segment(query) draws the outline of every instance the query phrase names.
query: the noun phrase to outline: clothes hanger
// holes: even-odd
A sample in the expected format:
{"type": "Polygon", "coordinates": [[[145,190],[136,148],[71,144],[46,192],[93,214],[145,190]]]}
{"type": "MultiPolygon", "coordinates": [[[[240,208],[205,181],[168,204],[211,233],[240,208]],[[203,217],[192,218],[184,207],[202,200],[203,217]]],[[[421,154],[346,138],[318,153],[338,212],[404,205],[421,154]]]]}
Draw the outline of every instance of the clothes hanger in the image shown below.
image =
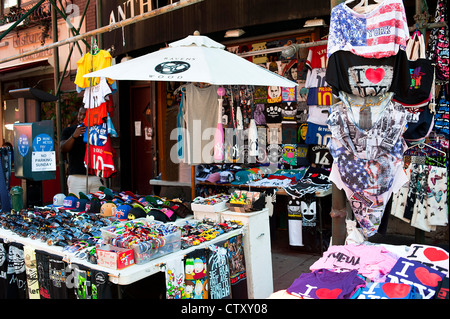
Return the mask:
{"type": "Polygon", "coordinates": [[[423,151],[423,148],[426,147],[427,147],[434,150],[439,152],[440,153],[444,155],[442,156],[446,156],[446,152],[443,151],[430,145],[425,143],[426,142],[422,142],[415,144],[407,148],[409,149],[416,148],[414,147],[419,147],[420,151],[423,151]]]}
{"type": "Polygon", "coordinates": [[[375,7],[379,5],[380,3],[384,1],[385,0],[359,0],[361,1],[353,6],[349,4],[357,1],[355,0],[346,0],[344,3],[355,11],[359,13],[366,13],[370,11],[375,7]],[[369,4],[370,1],[374,3],[369,4]]]}

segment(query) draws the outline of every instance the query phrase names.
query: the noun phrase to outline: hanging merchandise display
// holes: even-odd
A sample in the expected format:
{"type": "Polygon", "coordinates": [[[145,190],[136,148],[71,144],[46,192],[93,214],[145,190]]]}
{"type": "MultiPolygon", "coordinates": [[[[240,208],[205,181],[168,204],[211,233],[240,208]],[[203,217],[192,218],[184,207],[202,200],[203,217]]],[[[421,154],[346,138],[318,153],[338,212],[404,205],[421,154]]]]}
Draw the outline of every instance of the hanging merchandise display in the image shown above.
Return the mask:
{"type": "Polygon", "coordinates": [[[116,91],[116,81],[104,77],[88,78],[82,77],[93,70],[99,70],[111,66],[112,58],[108,51],[98,49],[94,40],[92,52],[86,53],[77,63],[78,68],[75,82],[78,91],[83,91],[83,102],[86,109],[86,115],[84,121],[84,125],[86,129],[83,140],[86,145],[86,151],[84,157],[84,164],[90,175],[95,175],[104,178],[108,178],[112,176],[116,173],[116,168],[114,162],[115,152],[112,146],[110,137],[117,137],[117,133],[112,123],[110,116],[114,116],[114,102],[111,94],[116,91]]]}
{"type": "Polygon", "coordinates": [[[448,83],[440,87],[441,88],[436,101],[435,111],[434,118],[434,129],[438,134],[442,134],[444,138],[448,140],[450,136],[449,132],[450,130],[450,121],[449,96],[450,96],[448,88],[449,88],[448,83]]]}
{"type": "MultiPolygon", "coordinates": [[[[442,81],[449,82],[449,42],[448,25],[436,28],[433,28],[430,33],[428,46],[427,51],[427,57],[435,63],[436,75],[436,79],[442,81]]],[[[448,23],[447,8],[448,4],[447,0],[438,0],[434,18],[434,23],[444,22],[448,23]]]]}

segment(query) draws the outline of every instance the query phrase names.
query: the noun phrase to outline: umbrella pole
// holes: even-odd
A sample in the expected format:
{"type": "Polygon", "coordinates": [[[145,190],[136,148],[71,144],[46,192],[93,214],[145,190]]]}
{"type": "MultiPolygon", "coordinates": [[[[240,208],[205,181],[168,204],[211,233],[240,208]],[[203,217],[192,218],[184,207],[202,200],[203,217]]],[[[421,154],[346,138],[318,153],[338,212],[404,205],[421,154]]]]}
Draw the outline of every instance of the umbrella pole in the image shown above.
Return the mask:
{"type": "MultiPolygon", "coordinates": [[[[88,105],[87,116],[88,119],[87,124],[87,134],[86,155],[86,194],[90,193],[89,192],[89,158],[90,160],[89,153],[89,137],[90,119],[91,97],[91,93],[92,95],[91,88],[93,83],[93,79],[91,76],[90,80],[89,95],[88,105]]],[[[91,38],[90,57],[90,63],[91,65],[90,70],[92,73],[93,69],[93,55],[94,41],[94,37],[91,38]]]]}

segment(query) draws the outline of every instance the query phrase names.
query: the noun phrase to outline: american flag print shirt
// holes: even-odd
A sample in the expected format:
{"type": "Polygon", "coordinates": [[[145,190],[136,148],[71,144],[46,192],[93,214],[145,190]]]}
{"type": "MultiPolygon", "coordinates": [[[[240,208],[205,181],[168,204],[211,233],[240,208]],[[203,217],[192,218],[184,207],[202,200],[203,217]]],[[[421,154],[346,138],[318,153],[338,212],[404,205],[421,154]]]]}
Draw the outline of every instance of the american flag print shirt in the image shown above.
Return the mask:
{"type": "Polygon", "coordinates": [[[397,54],[399,49],[405,50],[407,41],[409,37],[409,33],[404,6],[402,0],[384,0],[381,4],[371,11],[366,13],[358,13],[343,3],[334,7],[331,12],[330,25],[327,52],[328,58],[335,52],[341,50],[348,51],[360,56],[368,58],[379,58],[388,57],[397,54]]]}

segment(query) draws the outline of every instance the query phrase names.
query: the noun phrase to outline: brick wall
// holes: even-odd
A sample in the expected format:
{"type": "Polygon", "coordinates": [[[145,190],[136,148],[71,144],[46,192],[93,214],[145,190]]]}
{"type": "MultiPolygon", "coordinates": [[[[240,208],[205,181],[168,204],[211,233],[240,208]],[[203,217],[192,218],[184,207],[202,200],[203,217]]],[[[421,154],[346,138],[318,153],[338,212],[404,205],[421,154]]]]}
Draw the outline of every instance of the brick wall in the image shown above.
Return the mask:
{"type": "MultiPolygon", "coordinates": [[[[97,21],[96,16],[96,0],[90,0],[88,8],[85,19],[86,25],[86,31],[90,31],[95,29],[97,28],[96,21],[97,21]]],[[[84,9],[88,0],[73,0],[73,4],[79,5],[80,13],[81,15],[84,11],[84,9]]]]}

